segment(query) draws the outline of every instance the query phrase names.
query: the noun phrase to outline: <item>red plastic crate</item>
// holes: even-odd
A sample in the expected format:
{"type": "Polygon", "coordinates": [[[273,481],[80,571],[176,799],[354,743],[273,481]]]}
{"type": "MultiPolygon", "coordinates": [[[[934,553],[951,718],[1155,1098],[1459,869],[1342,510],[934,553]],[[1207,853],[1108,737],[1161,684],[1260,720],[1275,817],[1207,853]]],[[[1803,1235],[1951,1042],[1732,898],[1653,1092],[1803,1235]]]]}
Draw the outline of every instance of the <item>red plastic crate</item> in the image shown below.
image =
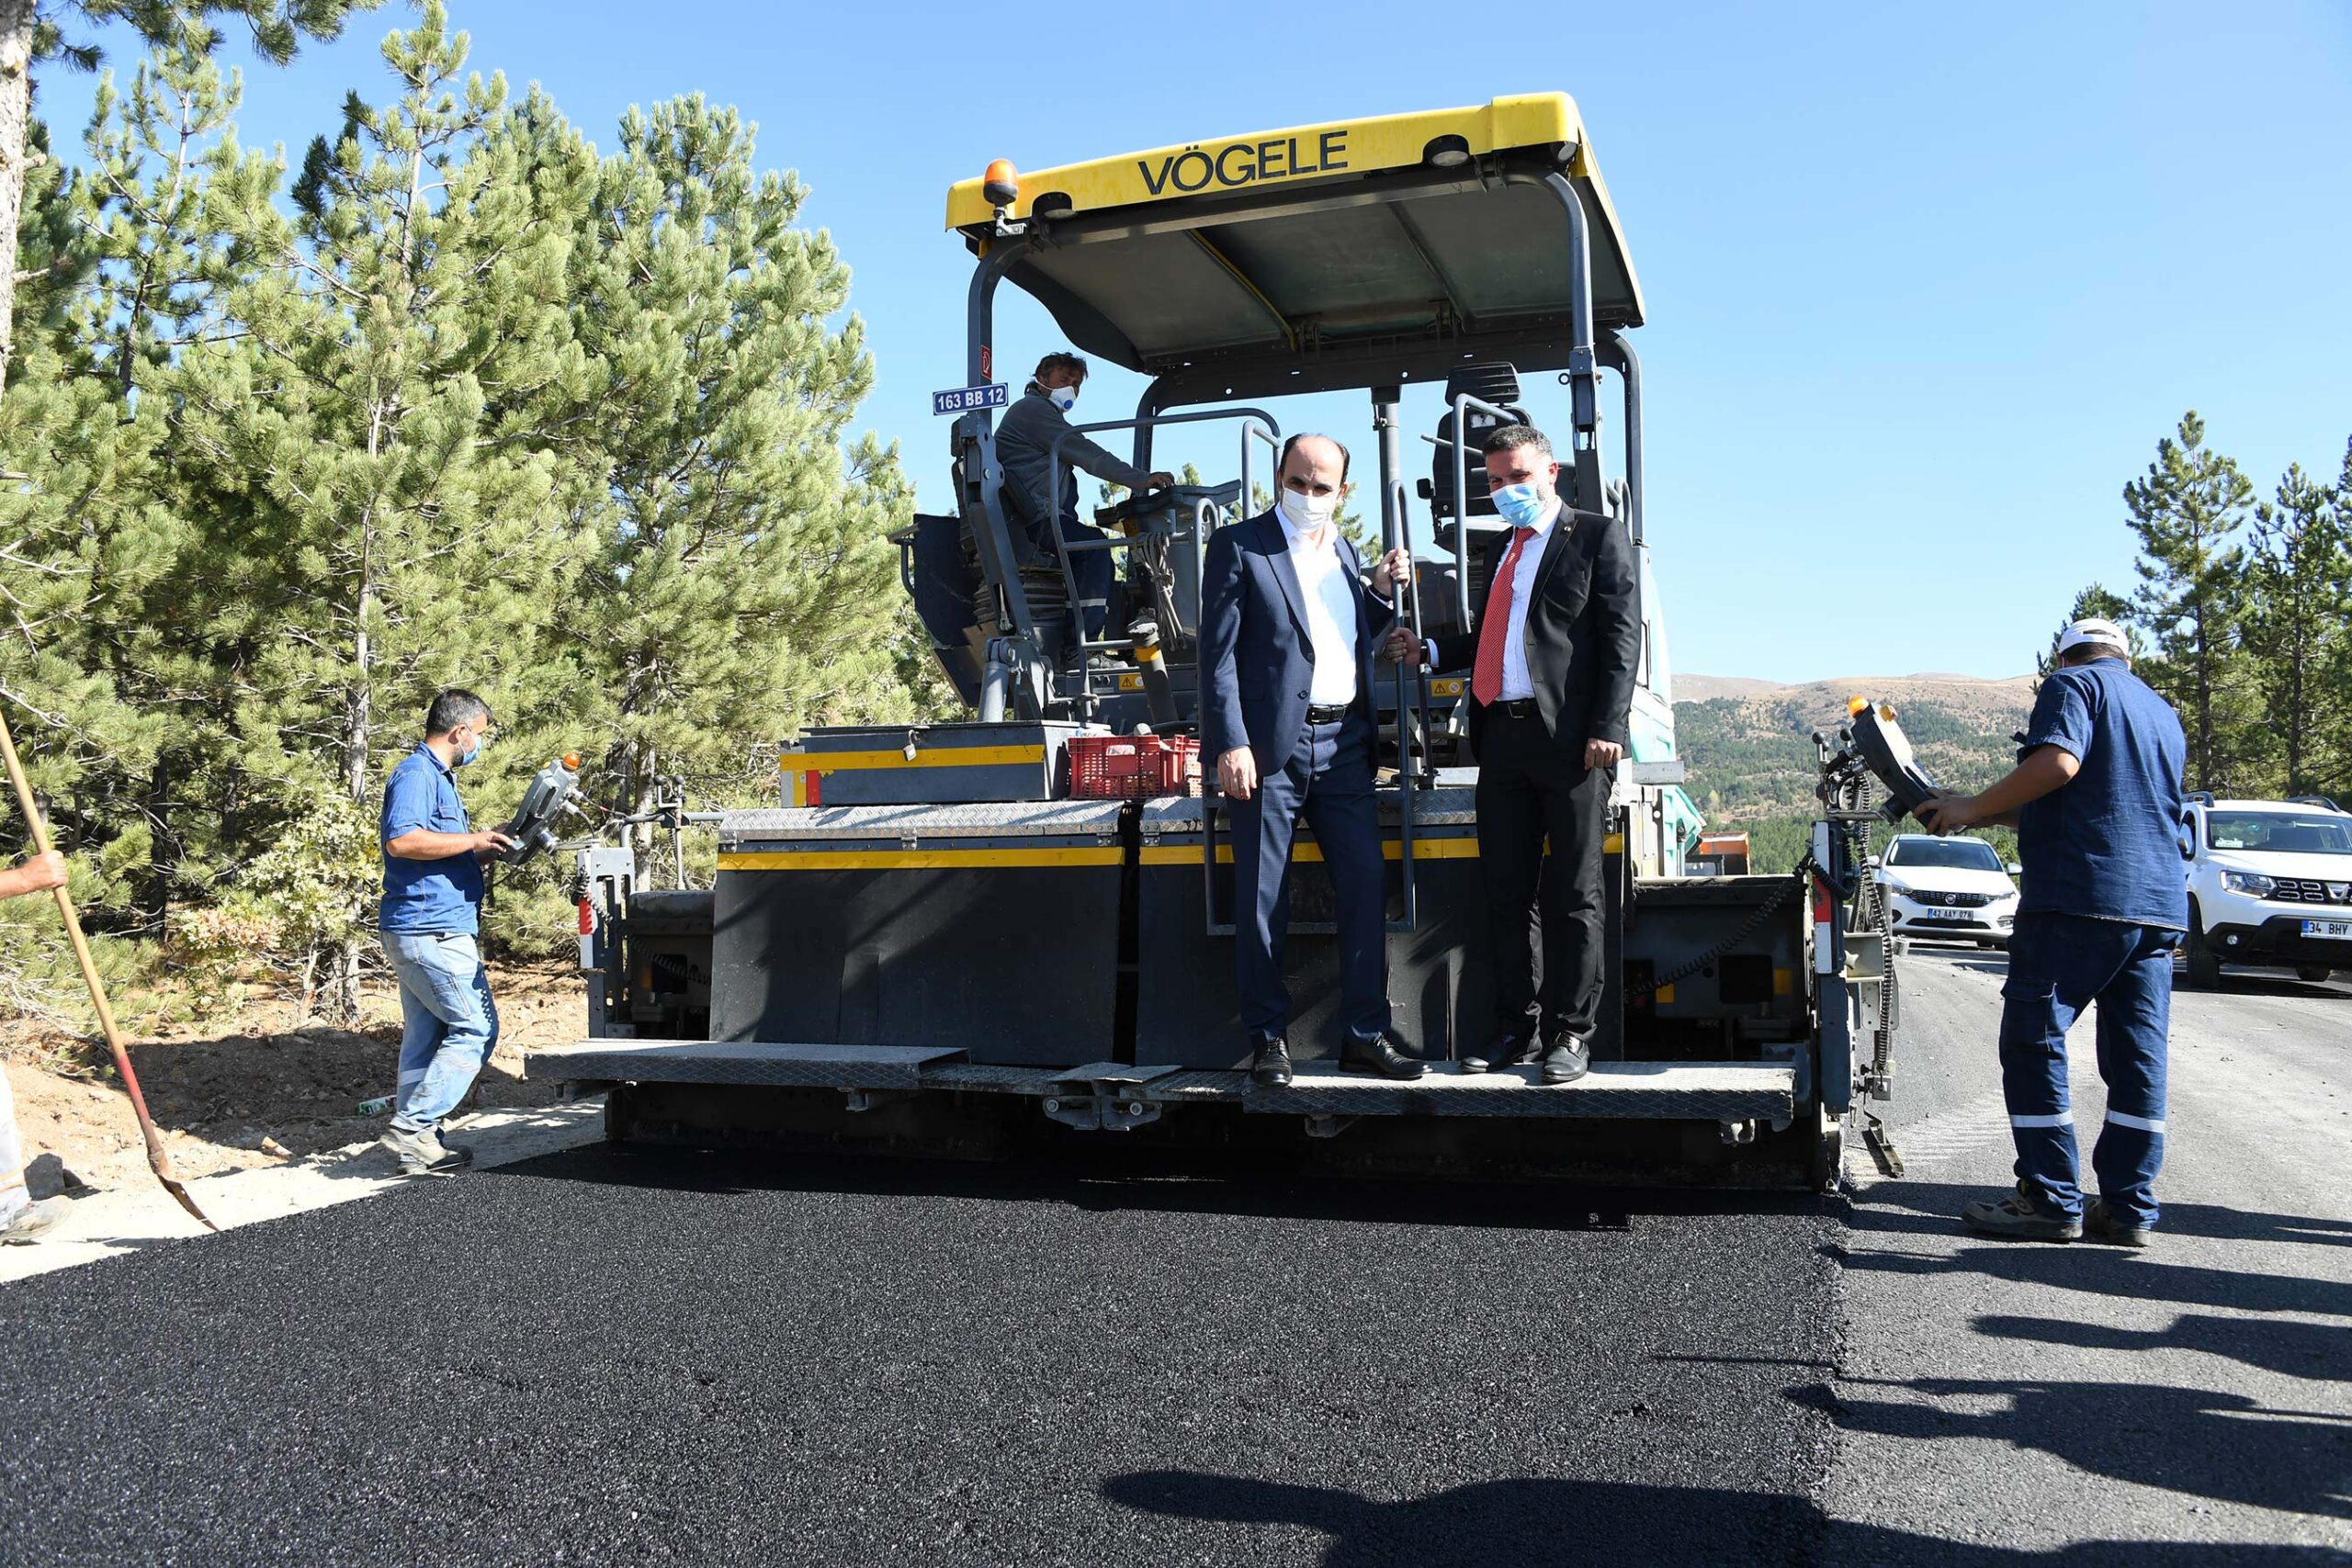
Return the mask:
{"type": "Polygon", "coordinates": [[[1093,735],[1078,735],[1066,743],[1070,763],[1070,795],[1081,798],[1127,798],[1200,794],[1199,741],[1189,737],[1093,735]]]}

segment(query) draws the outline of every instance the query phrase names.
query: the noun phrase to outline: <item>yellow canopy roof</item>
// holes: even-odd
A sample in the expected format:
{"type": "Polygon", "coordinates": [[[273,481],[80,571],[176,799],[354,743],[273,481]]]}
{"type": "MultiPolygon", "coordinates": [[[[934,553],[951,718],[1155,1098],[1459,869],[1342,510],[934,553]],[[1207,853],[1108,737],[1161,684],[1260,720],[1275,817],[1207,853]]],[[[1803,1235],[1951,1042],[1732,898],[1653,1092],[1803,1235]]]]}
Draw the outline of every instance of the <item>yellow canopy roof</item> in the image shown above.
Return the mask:
{"type": "MultiPolygon", "coordinates": [[[[1487,104],[1225,137],[1023,173],[1009,217],[1042,219],[1036,243],[1005,276],[1044,302],[1079,346],[1133,368],[1167,371],[1208,356],[1268,372],[1283,362],[1352,344],[1375,359],[1378,342],[1455,343],[1464,352],[1498,353],[1526,336],[1555,344],[1570,305],[1566,222],[1555,194],[1527,181],[1557,171],[1575,186],[1589,223],[1595,325],[1638,326],[1644,317],[1637,281],[1586,130],[1572,98],[1558,93],[1499,97],[1487,104]]],[[[996,243],[995,215],[977,176],[950,189],[945,221],[983,255],[996,243]]]]}

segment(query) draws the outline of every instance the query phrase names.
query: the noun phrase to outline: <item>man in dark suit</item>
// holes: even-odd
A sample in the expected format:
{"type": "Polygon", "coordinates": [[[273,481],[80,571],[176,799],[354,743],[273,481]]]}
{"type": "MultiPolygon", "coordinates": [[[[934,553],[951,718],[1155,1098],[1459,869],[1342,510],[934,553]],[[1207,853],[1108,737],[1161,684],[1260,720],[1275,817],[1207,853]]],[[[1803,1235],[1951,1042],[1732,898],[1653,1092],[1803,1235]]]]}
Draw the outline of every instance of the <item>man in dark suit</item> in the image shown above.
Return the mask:
{"type": "Polygon", "coordinates": [[[1472,671],[1469,732],[1480,770],[1476,796],[1479,850],[1487,901],[1497,1017],[1495,1038],[1479,1055],[1464,1058],[1465,1071],[1501,1069],[1540,1058],[1544,1083],[1567,1083],[1586,1074],[1602,993],[1601,875],[1606,810],[1613,770],[1629,745],[1628,720],[1642,633],[1637,567],[1623,525],[1609,517],[1570,510],[1556,493],[1558,468],[1545,436],[1523,423],[1495,430],[1485,446],[1488,483],[1498,513],[1513,528],[1494,546],[1490,587],[1469,637],[1442,655],[1400,628],[1391,641],[1398,656],[1472,671]],[[1551,933],[1542,1003],[1533,984],[1538,910],[1561,928],[1551,933]]]}
{"type": "Polygon", "coordinates": [[[1202,637],[1204,748],[1216,760],[1218,787],[1231,804],[1237,965],[1242,1020],[1253,1047],[1252,1077],[1262,1086],[1285,1087],[1293,1077],[1286,1039],[1290,1002],[1282,969],[1293,839],[1302,814],[1310,825],[1335,888],[1342,966],[1343,1068],[1412,1079],[1425,1070],[1394,1035],[1386,997],[1385,900],[1381,838],[1373,795],[1373,655],[1394,623],[1393,587],[1411,568],[1406,550],[1388,551],[1366,584],[1358,553],[1338,529],[1337,513],[1346,491],[1347,453],[1328,436],[1296,435],[1282,450],[1276,507],[1212,535],[1204,566],[1202,637]]]}

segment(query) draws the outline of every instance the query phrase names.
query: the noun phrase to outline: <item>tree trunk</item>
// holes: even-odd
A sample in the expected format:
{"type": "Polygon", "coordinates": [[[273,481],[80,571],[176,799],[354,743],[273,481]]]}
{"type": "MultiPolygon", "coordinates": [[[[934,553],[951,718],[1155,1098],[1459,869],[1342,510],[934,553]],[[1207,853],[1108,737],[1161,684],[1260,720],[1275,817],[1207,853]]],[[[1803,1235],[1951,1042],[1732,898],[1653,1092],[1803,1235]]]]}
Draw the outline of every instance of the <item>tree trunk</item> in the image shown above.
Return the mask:
{"type": "MultiPolygon", "coordinates": [[[[632,815],[642,815],[653,809],[658,795],[655,766],[658,755],[652,749],[631,746],[629,755],[632,815]]],[[[649,822],[639,822],[630,827],[630,843],[635,854],[634,875],[639,886],[651,887],[651,876],[654,825],[649,822]]]]}
{"type": "Polygon", "coordinates": [[[183,849],[172,821],[169,798],[174,784],[171,752],[160,752],[146,784],[144,808],[151,834],[148,862],[135,902],[141,925],[157,936],[163,935],[168,919],[173,883],[183,849]]]}
{"type": "Polygon", "coordinates": [[[357,934],[346,934],[338,943],[335,951],[332,982],[335,1019],[347,1027],[356,1026],[360,1016],[361,942],[357,934]]]}
{"type": "Polygon", "coordinates": [[[2303,734],[2307,720],[2303,705],[2305,657],[2301,634],[2298,630],[2296,649],[2290,659],[2286,728],[2287,764],[2287,794],[2290,796],[2303,792],[2302,767],[2303,734]]]}
{"type": "Polygon", "coordinates": [[[2197,610],[2196,699],[2198,735],[2196,759],[2200,788],[2219,792],[2221,785],[2215,775],[2211,710],[2211,656],[2203,605],[2200,601],[2197,610]]]}
{"type": "Polygon", "coordinates": [[[30,72],[36,0],[0,0],[0,389],[5,389],[13,350],[13,309],[18,243],[17,237],[24,194],[29,112],[30,72]]]}

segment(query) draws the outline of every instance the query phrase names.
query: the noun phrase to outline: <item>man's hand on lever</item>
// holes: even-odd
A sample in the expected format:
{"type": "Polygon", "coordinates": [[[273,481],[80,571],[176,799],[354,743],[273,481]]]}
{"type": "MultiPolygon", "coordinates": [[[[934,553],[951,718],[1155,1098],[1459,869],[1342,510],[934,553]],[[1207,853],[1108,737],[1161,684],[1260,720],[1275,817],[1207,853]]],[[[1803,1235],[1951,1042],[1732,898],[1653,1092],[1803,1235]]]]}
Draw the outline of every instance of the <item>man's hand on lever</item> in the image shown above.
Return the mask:
{"type": "Polygon", "coordinates": [[[1220,792],[1230,798],[1246,801],[1253,796],[1258,780],[1253,753],[1246,745],[1229,750],[1217,760],[1217,774],[1220,792]]]}
{"type": "Polygon", "coordinates": [[[1412,558],[1408,549],[1399,547],[1386,551],[1374,568],[1372,576],[1372,592],[1385,601],[1393,598],[1398,586],[1411,581],[1413,573],[1412,558]]]}
{"type": "Polygon", "coordinates": [[[1623,747],[1617,743],[1598,739],[1589,739],[1585,749],[1584,761],[1587,771],[1603,771],[1613,768],[1624,754],[1623,747]]]}
{"type": "Polygon", "coordinates": [[[1147,478],[1147,490],[1161,490],[1172,487],[1175,482],[1174,475],[1167,470],[1152,471],[1147,478]]]}
{"type": "Polygon", "coordinates": [[[1928,832],[1937,836],[1944,836],[1978,825],[1975,796],[1956,791],[1946,790],[1939,792],[1919,805],[1912,814],[1928,832]]]}
{"type": "Polygon", "coordinates": [[[1419,666],[1423,660],[1421,641],[1410,627],[1398,626],[1390,632],[1385,642],[1383,650],[1385,657],[1392,662],[1402,663],[1409,667],[1419,666]]]}

